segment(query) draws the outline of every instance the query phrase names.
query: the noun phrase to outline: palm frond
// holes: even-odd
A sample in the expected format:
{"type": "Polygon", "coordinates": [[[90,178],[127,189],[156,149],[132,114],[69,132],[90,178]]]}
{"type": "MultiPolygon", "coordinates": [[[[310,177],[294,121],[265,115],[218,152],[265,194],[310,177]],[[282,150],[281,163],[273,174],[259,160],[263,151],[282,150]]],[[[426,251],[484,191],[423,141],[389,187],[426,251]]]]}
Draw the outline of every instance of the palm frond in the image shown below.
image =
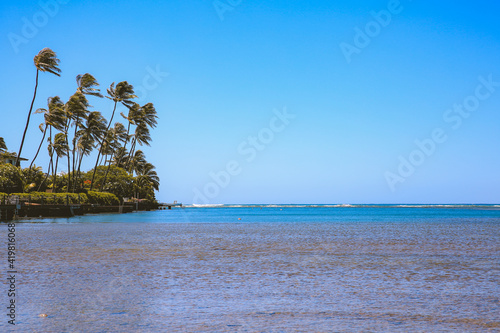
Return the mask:
{"type": "Polygon", "coordinates": [[[78,87],[78,91],[86,95],[90,95],[98,97],[102,97],[104,96],[100,93],[100,89],[98,88],[99,84],[95,78],[91,75],[91,74],[87,73],[82,75],[77,75],[76,79],[78,87]]]}
{"type": "Polygon", "coordinates": [[[60,76],[61,69],[58,66],[60,61],[57,57],[55,52],[49,48],[43,48],[34,58],[34,63],[37,69],[44,72],[48,72],[58,76],[60,76]]]}

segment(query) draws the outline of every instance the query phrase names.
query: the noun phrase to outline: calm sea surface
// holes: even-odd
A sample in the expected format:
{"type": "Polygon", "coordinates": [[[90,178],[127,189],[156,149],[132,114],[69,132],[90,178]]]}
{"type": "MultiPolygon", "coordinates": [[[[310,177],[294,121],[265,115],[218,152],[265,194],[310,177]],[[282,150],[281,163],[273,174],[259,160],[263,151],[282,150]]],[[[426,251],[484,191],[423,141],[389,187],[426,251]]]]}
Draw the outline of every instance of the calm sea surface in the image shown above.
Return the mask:
{"type": "MultiPolygon", "coordinates": [[[[270,206],[242,206],[193,207],[164,211],[86,216],[67,219],[41,219],[16,223],[16,327],[7,324],[8,284],[4,277],[0,286],[1,332],[344,332],[380,331],[387,332],[500,332],[500,206],[356,206],[352,207],[292,205],[270,206]]],[[[0,225],[0,252],[3,259],[2,276],[7,276],[7,224],[0,225]]]]}

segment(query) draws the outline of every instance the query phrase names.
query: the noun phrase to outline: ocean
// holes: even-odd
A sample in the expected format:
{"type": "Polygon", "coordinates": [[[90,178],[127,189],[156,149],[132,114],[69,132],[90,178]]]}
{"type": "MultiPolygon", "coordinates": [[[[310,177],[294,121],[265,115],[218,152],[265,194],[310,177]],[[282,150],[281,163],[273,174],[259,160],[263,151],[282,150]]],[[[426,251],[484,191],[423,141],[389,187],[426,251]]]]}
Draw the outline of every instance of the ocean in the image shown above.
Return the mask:
{"type": "MultiPolygon", "coordinates": [[[[65,219],[33,219],[16,222],[15,326],[8,323],[9,281],[3,279],[1,299],[5,314],[0,322],[0,331],[25,332],[364,332],[434,332],[438,331],[487,332],[500,331],[500,205],[207,205],[148,212],[90,215],[65,219]]],[[[8,225],[2,222],[0,236],[3,240],[4,274],[8,271],[7,261],[8,225]]]]}

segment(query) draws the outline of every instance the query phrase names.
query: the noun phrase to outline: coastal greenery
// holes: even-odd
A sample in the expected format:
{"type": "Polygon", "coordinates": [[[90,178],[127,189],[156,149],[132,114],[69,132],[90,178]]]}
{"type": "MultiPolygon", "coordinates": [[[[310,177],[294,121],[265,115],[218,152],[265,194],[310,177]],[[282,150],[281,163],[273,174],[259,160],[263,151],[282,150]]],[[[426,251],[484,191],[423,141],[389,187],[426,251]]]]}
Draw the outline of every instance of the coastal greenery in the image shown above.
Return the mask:
{"type": "Polygon", "coordinates": [[[20,164],[25,138],[36,133],[29,132],[29,126],[36,97],[40,72],[47,72],[60,76],[59,60],[55,52],[48,48],[44,48],[33,58],[36,69],[35,88],[18,153],[9,152],[4,139],[0,137],[0,192],[16,193],[24,198],[27,194],[31,199],[44,197],[41,193],[49,192],[53,201],[75,200],[78,198],[86,203],[123,201],[123,197],[155,201],[155,190],[159,190],[159,179],[154,165],[148,162],[140,146],[150,146],[152,140],[150,132],[157,124],[157,113],[152,103],[140,105],[134,101],[137,97],[133,86],[126,81],[111,83],[104,96],[99,89],[99,84],[95,77],[88,73],[76,76],[76,92],[65,102],[58,96],[48,97],[46,108],[38,108],[33,114],[41,114],[43,118],[39,128],[41,133],[36,152],[27,168],[21,168],[20,164]],[[108,121],[100,111],[92,110],[89,99],[94,98],[99,99],[104,97],[111,100],[113,108],[108,121]],[[49,161],[45,171],[34,163],[44,150],[44,145],[49,161]],[[124,123],[117,121],[115,115],[119,104],[129,111],[119,113],[124,123]],[[82,163],[87,160],[95,166],[90,170],[82,171],[82,163]],[[65,166],[65,170],[60,170],[61,165],[65,166]]]}
{"type": "Polygon", "coordinates": [[[0,200],[8,196],[18,196],[23,201],[28,201],[32,203],[43,204],[86,204],[109,205],[120,205],[120,200],[114,194],[101,192],[90,191],[86,193],[56,193],[52,194],[43,192],[19,193],[14,193],[8,194],[4,193],[0,193],[0,200]]]}
{"type": "Polygon", "coordinates": [[[22,191],[23,187],[23,176],[18,168],[10,164],[0,164],[0,191],[10,193],[15,192],[22,191]]]}

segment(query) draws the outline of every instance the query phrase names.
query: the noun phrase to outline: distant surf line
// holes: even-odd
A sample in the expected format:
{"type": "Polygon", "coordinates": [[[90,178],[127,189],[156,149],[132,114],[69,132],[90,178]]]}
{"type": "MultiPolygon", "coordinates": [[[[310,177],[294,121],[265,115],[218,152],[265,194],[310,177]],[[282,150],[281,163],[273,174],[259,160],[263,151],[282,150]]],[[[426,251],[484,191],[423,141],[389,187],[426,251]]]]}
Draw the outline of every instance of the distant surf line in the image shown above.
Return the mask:
{"type": "Polygon", "coordinates": [[[490,209],[500,209],[500,204],[193,204],[191,205],[184,205],[183,208],[434,208],[463,209],[471,209],[475,208],[490,209]]]}

